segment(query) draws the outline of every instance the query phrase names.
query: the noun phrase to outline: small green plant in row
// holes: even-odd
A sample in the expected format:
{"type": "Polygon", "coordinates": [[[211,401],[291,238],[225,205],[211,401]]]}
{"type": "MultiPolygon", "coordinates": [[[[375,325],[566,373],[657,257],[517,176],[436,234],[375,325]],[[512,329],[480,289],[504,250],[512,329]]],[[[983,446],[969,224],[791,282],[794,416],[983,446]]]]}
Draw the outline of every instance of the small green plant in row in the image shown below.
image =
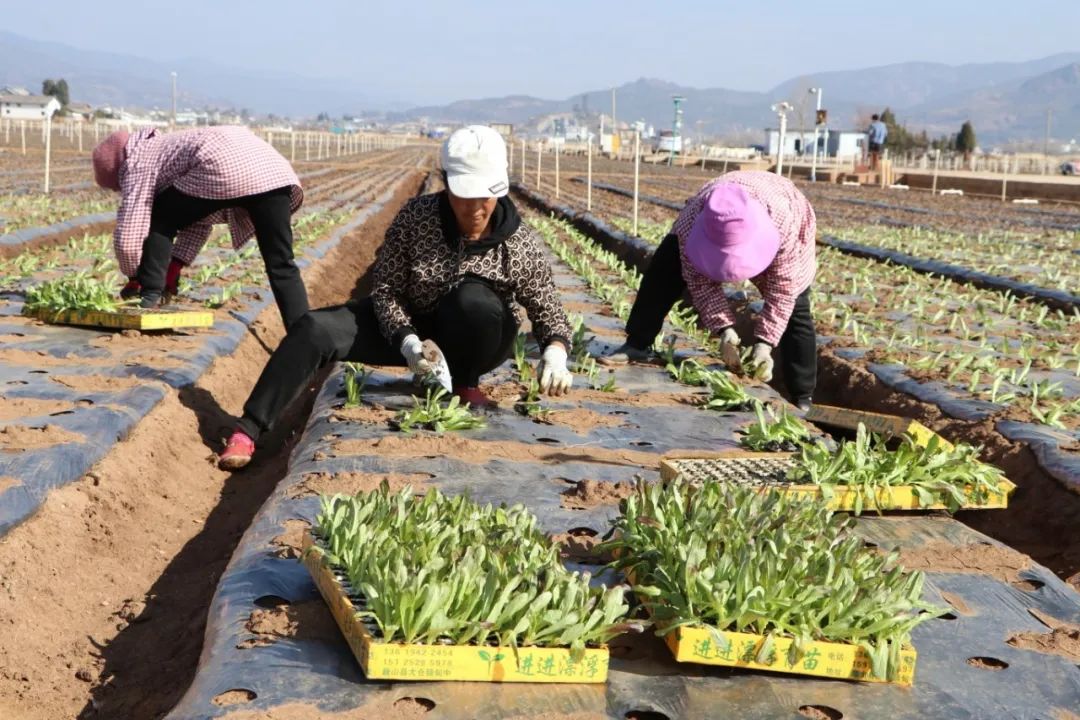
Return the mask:
{"type": "Polygon", "coordinates": [[[466,430],[485,427],[485,422],[479,417],[471,414],[468,402],[462,405],[458,396],[453,396],[444,404],[443,400],[448,393],[442,388],[434,390],[429,387],[423,400],[413,396],[414,408],[400,412],[393,421],[393,427],[407,433],[415,429],[428,429],[437,432],[466,430]]]}

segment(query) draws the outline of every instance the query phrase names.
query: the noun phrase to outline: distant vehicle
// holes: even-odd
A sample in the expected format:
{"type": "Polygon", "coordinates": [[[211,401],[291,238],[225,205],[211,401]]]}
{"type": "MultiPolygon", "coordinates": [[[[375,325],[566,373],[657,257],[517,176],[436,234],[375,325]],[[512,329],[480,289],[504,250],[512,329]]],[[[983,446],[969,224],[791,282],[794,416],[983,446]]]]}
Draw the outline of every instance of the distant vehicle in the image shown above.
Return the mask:
{"type": "Polygon", "coordinates": [[[653,140],[653,152],[670,152],[681,153],[683,150],[683,137],[675,137],[671,131],[663,131],[653,140]]]}
{"type": "Polygon", "coordinates": [[[1066,161],[1061,164],[1059,169],[1062,174],[1068,176],[1072,176],[1080,174],[1080,161],[1073,160],[1071,161],[1066,161]]]}

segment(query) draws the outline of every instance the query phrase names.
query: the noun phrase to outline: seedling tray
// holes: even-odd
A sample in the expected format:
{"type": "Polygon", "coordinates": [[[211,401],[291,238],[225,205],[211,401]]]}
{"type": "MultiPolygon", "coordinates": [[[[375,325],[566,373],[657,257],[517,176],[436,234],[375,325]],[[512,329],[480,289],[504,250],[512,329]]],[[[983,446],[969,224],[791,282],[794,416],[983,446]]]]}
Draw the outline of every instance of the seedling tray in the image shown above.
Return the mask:
{"type": "Polygon", "coordinates": [[[576,662],[568,648],[510,647],[464,645],[426,645],[382,642],[377,636],[377,628],[358,617],[357,605],[362,599],[348,592],[342,577],[330,567],[311,534],[304,536],[302,558],[366,677],[372,680],[438,680],[540,683],[605,683],[608,675],[609,653],[608,648],[587,648],[576,662]]]}
{"type": "Polygon", "coordinates": [[[846,643],[814,641],[807,645],[803,655],[792,665],[788,660],[788,652],[793,639],[775,636],[760,663],[756,659],[766,641],[766,636],[741,632],[726,632],[707,627],[684,626],[671,631],[664,639],[677,662],[712,665],[868,682],[887,683],[909,686],[913,685],[917,651],[912,647],[902,648],[900,667],[896,679],[889,681],[871,676],[871,659],[862,647],[846,643]]]}
{"type": "MultiPolygon", "coordinates": [[[[739,454],[719,455],[715,454],[702,457],[669,458],[661,461],[661,478],[668,482],[680,477],[692,483],[716,481],[759,486],[763,489],[775,489],[779,492],[802,497],[824,499],[831,511],[854,511],[860,494],[858,490],[840,485],[830,486],[831,493],[824,491],[821,486],[796,484],[786,480],[787,471],[795,466],[796,456],[791,454],[745,452],[739,454]]],[[[873,498],[862,497],[862,509],[867,510],[942,510],[948,507],[942,503],[927,505],[920,504],[918,496],[911,487],[900,485],[878,491],[873,498]]],[[[983,502],[968,494],[962,509],[1001,509],[1007,507],[1008,497],[1015,488],[1013,483],[1003,478],[997,492],[989,494],[983,502]]]]}
{"type": "Polygon", "coordinates": [[[915,420],[902,417],[825,405],[814,405],[804,415],[806,421],[853,430],[861,423],[867,430],[890,438],[909,435],[917,445],[925,447],[935,436],[941,447],[951,449],[953,445],[929,428],[915,420]]]}
{"type": "Polygon", "coordinates": [[[119,329],[153,330],[198,327],[212,327],[215,315],[209,311],[171,311],[135,308],[122,308],[112,312],[94,311],[78,311],[74,310],[55,312],[44,310],[24,310],[24,314],[52,324],[60,324],[119,329]]]}

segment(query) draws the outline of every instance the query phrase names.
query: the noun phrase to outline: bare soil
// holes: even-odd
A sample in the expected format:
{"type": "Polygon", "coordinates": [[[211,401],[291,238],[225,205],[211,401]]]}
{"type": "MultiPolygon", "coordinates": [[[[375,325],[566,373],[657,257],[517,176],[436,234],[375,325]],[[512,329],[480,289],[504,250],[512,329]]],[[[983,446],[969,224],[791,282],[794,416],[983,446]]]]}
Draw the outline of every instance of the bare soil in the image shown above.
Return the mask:
{"type": "Polygon", "coordinates": [[[983,543],[961,546],[957,546],[945,541],[935,541],[915,549],[908,549],[900,551],[900,562],[905,568],[932,571],[984,574],[1007,583],[1020,581],[1019,572],[1031,566],[1030,558],[1009,548],[989,543],[983,543]]]}
{"type": "Polygon", "coordinates": [[[629,497],[634,491],[634,487],[631,483],[619,482],[608,482],[585,479],[576,483],[562,494],[561,506],[568,509],[589,509],[605,505],[614,505],[629,497]]]}
{"type": "Polygon", "coordinates": [[[0,452],[22,452],[26,450],[45,447],[65,443],[78,443],[85,442],[85,437],[51,424],[46,424],[41,427],[32,427],[13,425],[0,428],[0,452]]]}
{"type": "Polygon", "coordinates": [[[304,536],[310,527],[310,523],[305,520],[297,519],[288,519],[283,524],[283,532],[271,539],[271,545],[276,548],[277,556],[284,559],[299,559],[304,536]]]}
{"type": "MultiPolygon", "coordinates": [[[[413,433],[409,435],[393,435],[372,439],[343,440],[332,447],[335,456],[378,455],[384,457],[443,457],[481,464],[492,459],[530,460],[552,464],[579,462],[641,467],[657,467],[663,455],[633,450],[614,450],[597,447],[562,446],[551,444],[533,444],[511,441],[482,441],[460,436],[413,433]]],[[[688,450],[674,450],[667,454],[675,457],[692,451],[688,450]]]]}
{"type": "Polygon", "coordinates": [[[403,698],[396,701],[380,699],[355,709],[333,713],[321,711],[316,705],[304,703],[293,703],[262,711],[254,711],[242,710],[228,713],[222,720],[311,720],[316,717],[322,720],[418,720],[425,717],[434,706],[433,701],[422,699],[403,698]]]}
{"type": "Polygon", "coordinates": [[[286,604],[268,609],[258,609],[252,612],[244,628],[255,637],[244,640],[237,646],[241,649],[248,649],[272,644],[283,638],[322,639],[337,637],[338,630],[322,599],[293,604],[286,604]]]}
{"type": "MultiPolygon", "coordinates": [[[[256,511],[280,480],[321,378],[316,381],[264,439],[252,465],[239,475],[219,471],[212,462],[269,353],[283,335],[276,306],[265,310],[233,355],[218,359],[195,385],[167,392],[166,398],[82,480],[52,492],[36,516],[8,533],[0,549],[0,703],[0,717],[24,720],[59,720],[63,718],[149,719],[162,717],[182,695],[193,677],[201,648],[208,607],[220,575],[256,511]],[[133,598],[146,603],[137,623],[121,618],[133,598]]],[[[344,239],[328,256],[304,273],[314,306],[341,302],[371,286],[367,273],[385,229],[401,204],[420,186],[421,177],[415,176],[384,211],[344,239]]],[[[52,379],[84,391],[122,389],[147,382],[142,380],[69,375],[52,379]]]]}
{"type": "Polygon", "coordinates": [[[1008,644],[1020,649],[1062,656],[1076,663],[1080,663],[1080,626],[1062,621],[1030,608],[1030,613],[1050,629],[1047,633],[1030,632],[1022,632],[1014,634],[1007,640],[1008,644]]]}
{"type": "Polygon", "coordinates": [[[388,485],[390,492],[398,492],[409,485],[417,493],[425,491],[430,481],[434,476],[424,473],[378,473],[344,472],[331,474],[327,473],[313,473],[306,475],[302,481],[288,491],[288,495],[293,498],[325,494],[341,494],[354,495],[377,490],[384,481],[388,485]]]}
{"type": "Polygon", "coordinates": [[[941,592],[943,600],[950,605],[958,614],[966,616],[973,616],[975,613],[960,596],[952,593],[941,592]]]}

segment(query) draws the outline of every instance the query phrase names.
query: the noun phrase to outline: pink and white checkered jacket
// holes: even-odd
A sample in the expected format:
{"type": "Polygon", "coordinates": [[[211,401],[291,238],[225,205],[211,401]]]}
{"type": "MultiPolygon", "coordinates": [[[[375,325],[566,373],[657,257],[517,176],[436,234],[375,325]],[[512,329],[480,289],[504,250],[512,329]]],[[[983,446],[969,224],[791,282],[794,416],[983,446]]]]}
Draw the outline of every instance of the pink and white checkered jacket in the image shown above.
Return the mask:
{"type": "Polygon", "coordinates": [[[750,171],[740,171],[726,174],[707,183],[685,206],[674,223],[673,231],[679,238],[682,273],[689,289],[694,306],[706,328],[717,331],[735,324],[735,318],[721,284],[698,272],[685,256],[685,245],[695,221],[710,190],[720,183],[739,183],[751,197],[764,205],[779,231],[781,241],[777,256],[764,272],[750,279],[763,295],[764,307],[756,321],[755,337],[776,347],[790,320],[796,298],[812,284],[816,269],[816,216],[808,200],[791,181],[773,173],[750,171]]]}
{"type": "MultiPolygon", "coordinates": [[[[208,199],[233,199],[291,186],[291,209],[294,214],[303,202],[303,192],[298,177],[287,160],[246,128],[237,126],[219,126],[165,134],[151,127],[132,133],[126,145],[126,158],[120,170],[121,203],[117,212],[114,245],[121,272],[130,277],[135,275],[140,261],[143,243],[149,232],[154,196],[171,186],[190,196],[208,199]]],[[[192,225],[179,231],[172,256],[190,265],[207,240],[214,224],[229,223],[233,248],[239,248],[256,233],[248,212],[240,208],[228,208],[214,213],[192,225]]]]}

